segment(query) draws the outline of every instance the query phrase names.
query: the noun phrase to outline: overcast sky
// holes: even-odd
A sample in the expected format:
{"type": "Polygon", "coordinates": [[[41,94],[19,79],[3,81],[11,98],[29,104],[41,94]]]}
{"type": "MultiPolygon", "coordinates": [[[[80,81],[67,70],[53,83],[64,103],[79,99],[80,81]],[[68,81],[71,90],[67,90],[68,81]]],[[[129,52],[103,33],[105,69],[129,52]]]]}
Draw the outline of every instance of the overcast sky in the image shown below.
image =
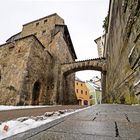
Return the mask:
{"type": "MultiPolygon", "coordinates": [[[[8,39],[10,36],[19,32],[22,30],[22,25],[31,21],[51,14],[56,13],[60,16],[65,20],[65,23],[68,27],[78,60],[82,60],[87,59],[96,58],[98,57],[96,44],[95,44],[94,40],[103,34],[103,27],[102,29],[103,21],[104,19],[107,14],[109,4],[109,0],[1,0],[0,3],[0,19],[1,17],[0,24],[0,44],[4,43],[6,39],[8,39]]],[[[75,74],[82,80],[88,80],[97,75],[100,76],[100,73],[95,71],[82,71],[75,74]]]]}

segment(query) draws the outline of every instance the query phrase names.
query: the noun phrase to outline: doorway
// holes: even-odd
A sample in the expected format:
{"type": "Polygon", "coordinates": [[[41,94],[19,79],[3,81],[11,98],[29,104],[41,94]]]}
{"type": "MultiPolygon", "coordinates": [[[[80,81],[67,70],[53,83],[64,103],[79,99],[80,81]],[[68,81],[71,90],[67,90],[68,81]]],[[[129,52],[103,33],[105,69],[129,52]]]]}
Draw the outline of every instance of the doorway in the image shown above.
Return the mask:
{"type": "Polygon", "coordinates": [[[39,81],[36,81],[34,84],[32,94],[32,105],[39,105],[39,97],[40,93],[41,85],[39,81]]]}

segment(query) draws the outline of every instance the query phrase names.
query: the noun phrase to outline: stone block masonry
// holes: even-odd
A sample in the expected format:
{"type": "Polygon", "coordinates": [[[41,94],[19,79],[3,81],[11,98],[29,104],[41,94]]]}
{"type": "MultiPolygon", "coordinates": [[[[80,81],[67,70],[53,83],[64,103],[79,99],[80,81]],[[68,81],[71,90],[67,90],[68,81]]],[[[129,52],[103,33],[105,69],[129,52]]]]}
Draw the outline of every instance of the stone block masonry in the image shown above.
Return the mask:
{"type": "Polygon", "coordinates": [[[106,34],[105,54],[107,61],[106,85],[106,93],[103,98],[104,102],[113,103],[113,102],[118,103],[125,103],[127,104],[140,103],[140,1],[138,0],[133,1],[129,0],[112,0],[111,2],[110,0],[109,17],[108,30],[106,34]]]}
{"type": "Polygon", "coordinates": [[[7,43],[0,46],[0,104],[9,105],[34,105],[57,104],[76,104],[78,103],[76,98],[74,85],[75,83],[75,72],[82,70],[97,70],[105,73],[106,69],[106,62],[105,58],[101,58],[90,60],[85,60],[80,62],[75,62],[76,56],[75,52],[68,29],[66,25],[64,24],[64,20],[56,14],[52,14],[52,15],[39,19],[23,25],[22,31],[11,37],[7,40],[7,43]]]}
{"type": "MultiPolygon", "coordinates": [[[[53,14],[48,16],[31,22],[23,25],[23,28],[21,32],[9,38],[6,43],[0,46],[0,104],[11,105],[27,105],[32,104],[30,105],[49,104],[62,104],[59,99],[59,94],[61,93],[60,89],[62,89],[60,83],[61,67],[61,63],[73,62],[76,58],[76,56],[70,36],[67,27],[64,23],[64,20],[56,14],[53,14]]],[[[67,81],[65,89],[67,89],[66,93],[72,95],[67,98],[67,103],[63,101],[63,104],[72,104],[76,103],[76,97],[74,91],[74,74],[69,77],[70,81],[67,81]]]]}

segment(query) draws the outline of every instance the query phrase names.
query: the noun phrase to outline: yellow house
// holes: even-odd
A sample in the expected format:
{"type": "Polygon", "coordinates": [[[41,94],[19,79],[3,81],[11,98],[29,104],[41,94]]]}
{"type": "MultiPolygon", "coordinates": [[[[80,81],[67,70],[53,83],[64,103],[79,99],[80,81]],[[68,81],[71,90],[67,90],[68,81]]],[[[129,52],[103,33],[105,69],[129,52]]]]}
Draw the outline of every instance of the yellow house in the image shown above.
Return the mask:
{"type": "Polygon", "coordinates": [[[86,85],[85,82],[81,81],[76,79],[75,82],[75,91],[77,99],[79,103],[79,105],[90,105],[90,97],[89,90],[86,85]]]}

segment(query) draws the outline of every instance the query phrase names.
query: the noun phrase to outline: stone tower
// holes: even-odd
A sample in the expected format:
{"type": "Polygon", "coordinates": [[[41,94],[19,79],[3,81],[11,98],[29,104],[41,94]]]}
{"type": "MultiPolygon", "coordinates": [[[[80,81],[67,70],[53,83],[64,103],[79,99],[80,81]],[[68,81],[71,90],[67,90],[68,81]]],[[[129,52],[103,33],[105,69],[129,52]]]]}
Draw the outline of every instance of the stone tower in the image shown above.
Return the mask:
{"type": "Polygon", "coordinates": [[[56,14],[53,14],[48,16],[28,23],[23,25],[22,31],[11,37],[7,40],[5,44],[0,45],[0,104],[19,105],[28,105],[33,104],[31,105],[48,104],[71,104],[76,103],[76,97],[74,91],[74,81],[75,77],[74,74],[68,75],[62,88],[60,79],[61,71],[61,64],[63,63],[72,62],[76,60],[76,55],[74,49],[67,26],[64,24],[64,20],[56,14]],[[60,98],[60,93],[63,87],[65,90],[65,96],[60,98]]]}

